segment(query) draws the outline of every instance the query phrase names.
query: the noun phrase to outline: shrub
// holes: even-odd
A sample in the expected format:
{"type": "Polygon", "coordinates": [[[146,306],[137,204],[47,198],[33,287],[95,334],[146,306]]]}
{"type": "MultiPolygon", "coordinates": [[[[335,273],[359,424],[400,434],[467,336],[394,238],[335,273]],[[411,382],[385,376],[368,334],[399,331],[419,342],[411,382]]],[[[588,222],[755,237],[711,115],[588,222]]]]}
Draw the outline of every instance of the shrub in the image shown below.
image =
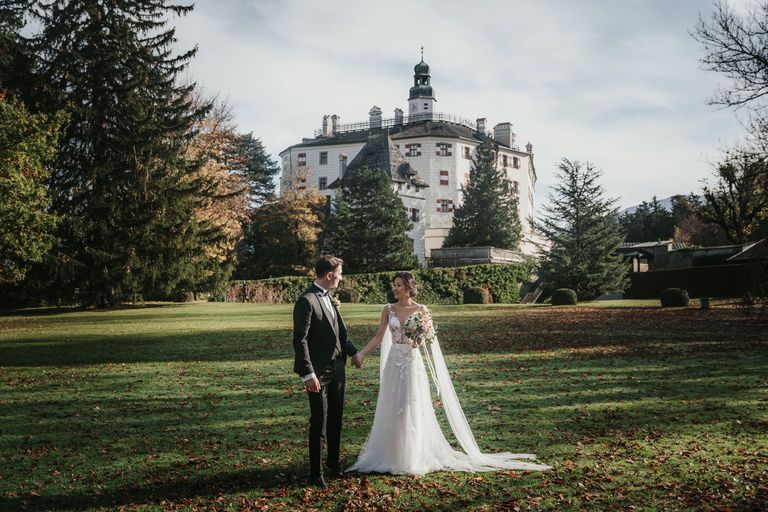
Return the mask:
{"type": "Polygon", "coordinates": [[[489,292],[486,288],[478,287],[472,287],[464,290],[463,297],[463,302],[466,304],[488,304],[492,302],[491,297],[489,292]]]}
{"type": "Polygon", "coordinates": [[[679,288],[667,288],[661,292],[660,299],[662,307],[687,307],[689,303],[689,296],[686,290],[679,288]]]}
{"type": "Polygon", "coordinates": [[[337,290],[334,295],[343,303],[360,303],[360,293],[356,289],[344,287],[337,290]]]}
{"type": "Polygon", "coordinates": [[[565,288],[561,288],[553,291],[551,297],[551,305],[577,305],[577,295],[575,291],[570,289],[565,288]]]}

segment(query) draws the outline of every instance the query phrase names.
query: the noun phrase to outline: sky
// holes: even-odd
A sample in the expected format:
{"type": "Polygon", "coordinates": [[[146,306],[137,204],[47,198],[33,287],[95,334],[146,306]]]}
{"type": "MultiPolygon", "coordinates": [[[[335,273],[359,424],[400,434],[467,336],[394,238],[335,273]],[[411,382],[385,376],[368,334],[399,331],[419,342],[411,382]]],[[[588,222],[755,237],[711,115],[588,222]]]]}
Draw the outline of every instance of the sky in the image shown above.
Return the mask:
{"type": "MultiPolygon", "coordinates": [[[[177,28],[178,52],[196,46],[199,51],[186,73],[209,93],[219,95],[232,105],[239,131],[259,137],[272,157],[320,128],[323,114],[339,114],[342,123],[365,122],[371,107],[377,104],[388,119],[397,106],[407,112],[407,98],[422,45],[437,100],[436,110],[472,119],[487,117],[489,127],[504,121],[512,122],[520,147],[532,142],[537,176],[536,205],[545,204],[556,180],[557,165],[563,158],[590,162],[603,172],[601,184],[622,209],[649,199],[700,191],[702,179],[708,178],[724,150],[744,139],[743,114],[708,104],[719,85],[727,85],[726,77],[704,70],[700,64],[703,48],[691,36],[700,15],[710,16],[712,0],[529,0],[425,1],[197,0],[193,13],[171,21],[177,28]]],[[[737,10],[752,4],[750,0],[737,0],[737,10]]]]}

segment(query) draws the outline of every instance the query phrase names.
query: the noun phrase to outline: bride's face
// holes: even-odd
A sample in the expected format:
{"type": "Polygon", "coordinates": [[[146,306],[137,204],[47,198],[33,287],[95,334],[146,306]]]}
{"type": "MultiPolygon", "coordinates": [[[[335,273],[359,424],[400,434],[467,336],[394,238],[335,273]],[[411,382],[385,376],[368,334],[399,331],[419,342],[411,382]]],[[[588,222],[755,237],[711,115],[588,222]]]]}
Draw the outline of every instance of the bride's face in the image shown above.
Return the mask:
{"type": "Polygon", "coordinates": [[[407,297],[408,293],[406,288],[402,279],[398,277],[393,282],[392,289],[395,300],[399,300],[401,296],[402,297],[407,297]]]}

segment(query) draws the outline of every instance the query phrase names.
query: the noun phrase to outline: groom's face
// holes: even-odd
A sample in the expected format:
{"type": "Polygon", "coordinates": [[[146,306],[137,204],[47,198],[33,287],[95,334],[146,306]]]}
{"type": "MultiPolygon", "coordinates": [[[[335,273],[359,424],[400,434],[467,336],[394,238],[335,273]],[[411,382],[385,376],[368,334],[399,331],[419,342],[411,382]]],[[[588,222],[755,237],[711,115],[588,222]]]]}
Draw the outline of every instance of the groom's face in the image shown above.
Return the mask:
{"type": "Polygon", "coordinates": [[[343,267],[339,266],[332,272],[328,274],[329,284],[328,289],[333,289],[337,288],[339,284],[342,279],[342,268],[343,267]]]}

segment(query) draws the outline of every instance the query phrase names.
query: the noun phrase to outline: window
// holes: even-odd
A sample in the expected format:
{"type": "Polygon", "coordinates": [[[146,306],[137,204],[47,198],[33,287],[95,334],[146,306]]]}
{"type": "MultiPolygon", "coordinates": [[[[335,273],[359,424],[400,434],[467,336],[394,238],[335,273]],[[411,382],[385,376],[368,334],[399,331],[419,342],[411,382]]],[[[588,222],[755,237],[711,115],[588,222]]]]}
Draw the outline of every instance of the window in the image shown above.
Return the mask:
{"type": "Polygon", "coordinates": [[[452,200],[446,199],[437,199],[437,212],[446,213],[453,211],[453,205],[452,200]]]}
{"type": "Polygon", "coordinates": [[[452,156],[451,150],[452,146],[452,144],[444,143],[437,143],[436,157],[437,156],[452,156]]]}
{"type": "Polygon", "coordinates": [[[513,156],[513,168],[518,169],[520,168],[520,162],[519,158],[515,156],[514,158],[513,156]]]}
{"type": "Polygon", "coordinates": [[[462,149],[464,149],[463,156],[466,159],[471,159],[471,148],[468,146],[466,146],[462,149]]]}
{"type": "Polygon", "coordinates": [[[406,150],[405,156],[413,157],[416,156],[421,156],[421,145],[420,143],[417,143],[413,144],[405,144],[406,150]]]}
{"type": "Polygon", "coordinates": [[[320,165],[327,165],[328,163],[328,152],[320,152],[320,165]]]}
{"type": "Polygon", "coordinates": [[[425,103],[423,104],[424,108],[425,111],[429,110],[429,108],[428,103],[425,103]]]}
{"type": "Polygon", "coordinates": [[[306,166],[306,153],[298,153],[298,166],[306,166]]]}
{"type": "Polygon", "coordinates": [[[519,182],[517,181],[513,181],[513,190],[515,194],[518,194],[519,192],[519,182]]]}
{"type": "Polygon", "coordinates": [[[320,177],[319,180],[319,184],[318,186],[319,190],[325,190],[327,187],[327,177],[320,177]]]}
{"type": "Polygon", "coordinates": [[[410,220],[413,222],[419,222],[419,210],[415,208],[412,208],[411,211],[410,220]]]}
{"type": "Polygon", "coordinates": [[[441,170],[440,173],[440,185],[448,185],[449,183],[449,174],[447,170],[441,170]]]}
{"type": "Polygon", "coordinates": [[[502,161],[502,167],[507,168],[508,166],[508,156],[506,155],[502,155],[501,159],[502,161]]]}

